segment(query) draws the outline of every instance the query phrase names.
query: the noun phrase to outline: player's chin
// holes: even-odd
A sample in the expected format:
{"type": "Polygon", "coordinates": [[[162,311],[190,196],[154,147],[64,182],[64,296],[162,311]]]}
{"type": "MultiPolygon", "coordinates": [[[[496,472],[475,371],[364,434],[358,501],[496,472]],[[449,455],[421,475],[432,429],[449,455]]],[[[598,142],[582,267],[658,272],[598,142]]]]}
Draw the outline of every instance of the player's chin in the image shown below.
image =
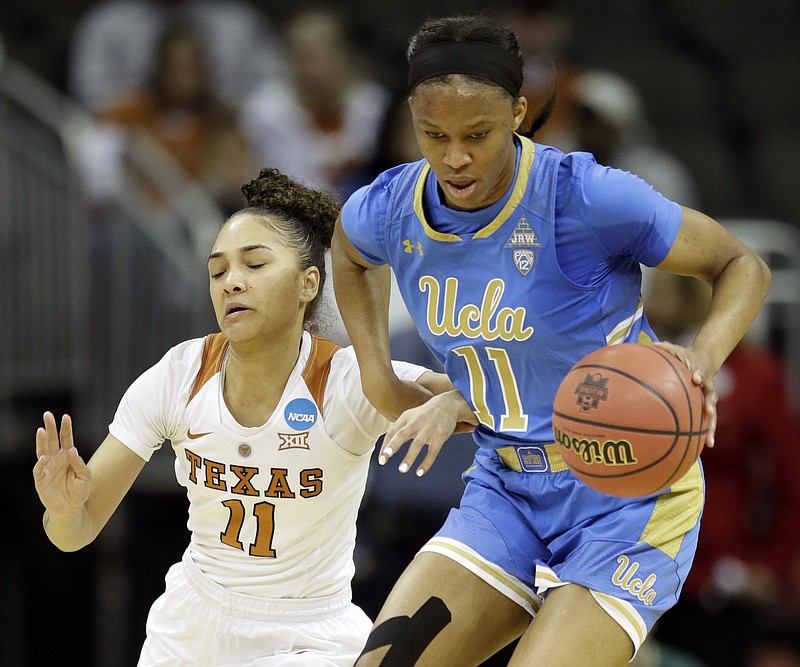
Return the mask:
{"type": "Polygon", "coordinates": [[[235,321],[231,322],[223,320],[220,324],[220,330],[227,340],[232,343],[239,343],[248,341],[257,337],[258,333],[254,328],[246,323],[235,321]]]}

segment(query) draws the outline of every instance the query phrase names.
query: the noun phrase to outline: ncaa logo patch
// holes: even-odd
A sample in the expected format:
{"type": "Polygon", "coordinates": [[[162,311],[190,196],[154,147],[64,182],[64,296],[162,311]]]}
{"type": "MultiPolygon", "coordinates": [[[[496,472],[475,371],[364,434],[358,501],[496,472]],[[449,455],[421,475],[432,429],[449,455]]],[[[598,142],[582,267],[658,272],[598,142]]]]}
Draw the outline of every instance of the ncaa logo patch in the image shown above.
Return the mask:
{"type": "Polygon", "coordinates": [[[303,398],[298,398],[289,402],[284,411],[284,417],[287,424],[292,428],[299,431],[309,429],[316,421],[318,414],[316,405],[310,400],[303,398]]]}

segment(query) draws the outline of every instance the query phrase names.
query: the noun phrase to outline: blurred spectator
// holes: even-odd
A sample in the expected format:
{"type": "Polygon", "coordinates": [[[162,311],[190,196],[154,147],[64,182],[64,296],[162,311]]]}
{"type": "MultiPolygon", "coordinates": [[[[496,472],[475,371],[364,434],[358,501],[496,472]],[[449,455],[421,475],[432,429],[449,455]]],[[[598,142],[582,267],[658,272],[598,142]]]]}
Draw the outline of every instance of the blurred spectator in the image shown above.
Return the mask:
{"type": "Polygon", "coordinates": [[[528,101],[528,110],[524,127],[529,126],[547,103],[556,85],[555,105],[545,126],[536,132],[535,138],[537,142],[554,146],[564,151],[575,150],[575,138],[572,131],[574,109],[571,99],[571,82],[582,70],[572,52],[575,19],[559,0],[523,0],[507,3],[496,10],[499,21],[513,29],[519,40],[524,62],[524,81],[521,93],[528,101]]]}
{"type": "Polygon", "coordinates": [[[372,160],[365,167],[365,177],[364,184],[370,182],[382,172],[392,167],[421,159],[422,155],[418,145],[408,101],[408,90],[404,86],[400,91],[392,96],[387,104],[379,126],[377,137],[377,143],[372,160]]]}
{"type": "Polygon", "coordinates": [[[245,101],[242,111],[243,124],[261,164],[275,167],[315,188],[329,190],[345,197],[361,183],[358,178],[375,150],[381,119],[388,102],[388,90],[361,70],[365,60],[356,50],[343,17],[332,9],[320,7],[303,11],[291,17],[285,28],[285,41],[288,50],[290,74],[286,80],[267,80],[245,101]]]}
{"type": "MultiPolygon", "coordinates": [[[[235,111],[215,96],[209,86],[204,46],[200,36],[187,26],[175,25],[163,31],[155,50],[156,57],[152,79],[142,90],[124,96],[98,112],[98,121],[103,129],[90,140],[104,141],[105,137],[121,129],[128,132],[127,139],[135,140],[136,132],[141,132],[152,140],[172,158],[191,180],[203,186],[225,212],[241,208],[241,183],[245,182],[254,165],[246,140],[237,128],[235,111]]],[[[123,149],[115,154],[105,155],[106,159],[94,165],[94,172],[122,171],[121,164],[113,167],[108,162],[122,161],[123,149]]],[[[146,188],[153,174],[139,174],[138,182],[146,188]]],[[[156,210],[162,204],[155,188],[150,188],[156,210]]],[[[127,137],[119,137],[117,148],[124,149],[127,137]]],[[[112,191],[120,185],[112,182],[107,185],[112,191]]],[[[95,186],[94,193],[102,192],[95,186]]],[[[93,178],[91,170],[87,177],[93,178]]]]}
{"type": "Polygon", "coordinates": [[[193,26],[208,45],[212,90],[230,103],[236,106],[255,83],[280,73],[283,68],[283,56],[272,25],[260,11],[243,0],[103,0],[90,7],[80,20],[74,31],[70,48],[68,83],[70,93],[90,110],[97,111],[107,106],[113,99],[146,86],[150,78],[156,56],[156,45],[164,29],[176,22],[184,22],[193,26]]]}
{"type": "Polygon", "coordinates": [[[698,193],[694,177],[679,159],[657,145],[644,112],[644,107],[639,93],[626,79],[609,71],[589,70],[575,77],[569,84],[569,94],[574,106],[574,119],[575,149],[593,153],[598,163],[628,171],[639,176],[668,198],[688,207],[698,208],[698,193]]]}
{"type": "Polygon", "coordinates": [[[765,628],[754,641],[747,654],[745,667],[800,667],[800,634],[796,625],[792,626],[787,623],[780,623],[773,627],[765,628]]]}
{"type": "Polygon", "coordinates": [[[640,648],[633,660],[629,663],[630,667],[707,667],[706,663],[702,662],[686,652],[659,641],[655,636],[650,635],[640,648]]]}
{"type": "MultiPolygon", "coordinates": [[[[769,618],[798,616],[800,610],[800,489],[795,476],[800,468],[800,424],[790,405],[782,359],[770,351],[744,341],[730,355],[716,377],[718,419],[715,448],[702,451],[706,485],[706,500],[696,556],[678,605],[661,619],[656,635],[662,640],[683,647],[715,667],[735,667],[743,664],[749,640],[759,640],[760,629],[769,618]]],[[[647,271],[645,310],[652,327],[662,339],[684,345],[690,342],[709,305],[710,289],[700,281],[659,271],[647,271]]],[[[800,637],[800,625],[794,624],[793,631],[800,637]]]]}

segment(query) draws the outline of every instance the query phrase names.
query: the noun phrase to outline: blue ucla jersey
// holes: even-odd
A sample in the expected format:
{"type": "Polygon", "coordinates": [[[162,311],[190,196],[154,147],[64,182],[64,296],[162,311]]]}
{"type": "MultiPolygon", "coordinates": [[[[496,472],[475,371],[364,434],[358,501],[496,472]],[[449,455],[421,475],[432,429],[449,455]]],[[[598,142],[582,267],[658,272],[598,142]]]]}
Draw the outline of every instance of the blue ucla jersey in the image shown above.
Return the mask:
{"type": "Polygon", "coordinates": [[[480,447],[496,448],[528,442],[552,442],[551,407],[560,382],[574,363],[599,346],[655,338],[642,312],[640,262],[655,266],[666,256],[680,226],[681,210],[633,175],[599,166],[588,153],[567,154],[519,137],[516,177],[505,197],[489,208],[473,212],[453,211],[441,205],[435,177],[425,160],[392,169],[352,196],[343,209],[342,222],[349,239],[370,262],[391,264],[407,307],[425,343],[443,365],[452,382],[469,401],[481,422],[474,435],[480,447]],[[592,184],[606,172],[614,172],[608,183],[598,190],[596,206],[590,197],[592,184]],[[556,238],[569,240],[561,247],[556,255],[556,238]]]}

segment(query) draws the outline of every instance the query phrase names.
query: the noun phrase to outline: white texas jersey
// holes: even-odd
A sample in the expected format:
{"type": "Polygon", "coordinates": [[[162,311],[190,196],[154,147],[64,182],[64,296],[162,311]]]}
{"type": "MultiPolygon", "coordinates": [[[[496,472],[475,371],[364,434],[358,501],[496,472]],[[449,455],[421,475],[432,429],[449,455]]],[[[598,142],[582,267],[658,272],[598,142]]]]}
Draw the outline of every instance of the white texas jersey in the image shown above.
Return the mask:
{"type": "MultiPolygon", "coordinates": [[[[229,344],[220,333],[178,344],[129,387],[109,428],[111,434],[146,460],[168,439],[176,454],[176,478],[188,490],[191,558],[209,578],[229,590],[274,598],[297,598],[330,595],[351,585],[357,514],[365,488],[371,451],[377,438],[386,431],[390,423],[364,397],[354,351],[305,332],[300,354],[277,407],[265,425],[245,428],[236,422],[223,401],[222,382],[229,344]]],[[[394,362],[399,378],[414,381],[428,369],[408,363],[394,362]]]]}

